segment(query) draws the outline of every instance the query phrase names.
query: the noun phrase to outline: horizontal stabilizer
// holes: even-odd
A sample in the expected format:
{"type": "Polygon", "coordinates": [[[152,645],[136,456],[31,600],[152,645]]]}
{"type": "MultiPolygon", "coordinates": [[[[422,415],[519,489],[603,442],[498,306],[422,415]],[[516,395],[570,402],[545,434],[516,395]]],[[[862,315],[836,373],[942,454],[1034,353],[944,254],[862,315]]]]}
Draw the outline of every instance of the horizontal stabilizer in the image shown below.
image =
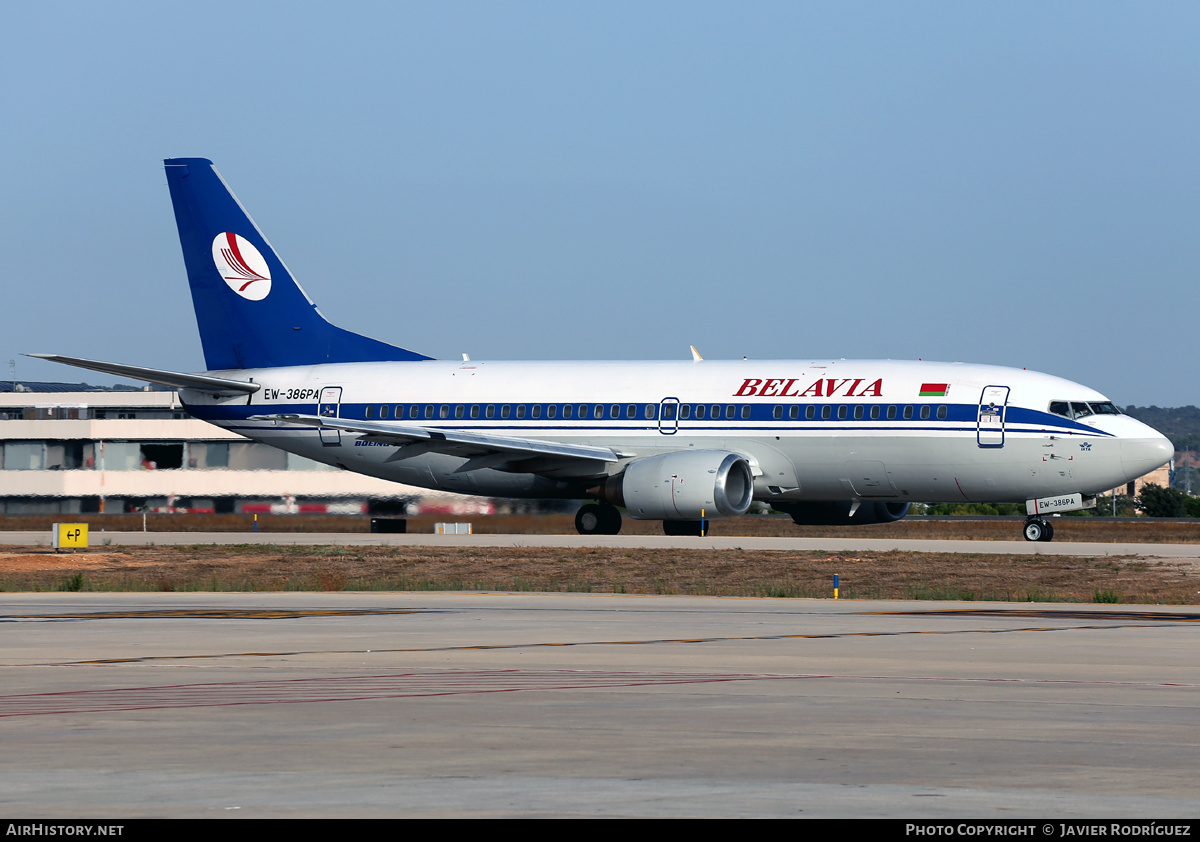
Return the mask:
{"type": "Polygon", "coordinates": [[[189,388],[220,396],[235,396],[252,394],[262,388],[259,384],[198,374],[181,373],[51,354],[26,354],[25,356],[47,360],[77,367],[176,388],[189,388]]]}

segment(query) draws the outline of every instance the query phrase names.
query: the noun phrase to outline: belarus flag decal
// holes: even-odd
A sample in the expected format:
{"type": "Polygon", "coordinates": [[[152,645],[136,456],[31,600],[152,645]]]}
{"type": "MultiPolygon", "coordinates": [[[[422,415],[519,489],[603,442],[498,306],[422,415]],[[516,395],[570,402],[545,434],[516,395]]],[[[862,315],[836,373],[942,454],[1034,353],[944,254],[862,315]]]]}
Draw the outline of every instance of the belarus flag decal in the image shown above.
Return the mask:
{"type": "Polygon", "coordinates": [[[948,391],[949,384],[943,383],[923,383],[920,388],[919,396],[924,397],[945,397],[948,391]]]}

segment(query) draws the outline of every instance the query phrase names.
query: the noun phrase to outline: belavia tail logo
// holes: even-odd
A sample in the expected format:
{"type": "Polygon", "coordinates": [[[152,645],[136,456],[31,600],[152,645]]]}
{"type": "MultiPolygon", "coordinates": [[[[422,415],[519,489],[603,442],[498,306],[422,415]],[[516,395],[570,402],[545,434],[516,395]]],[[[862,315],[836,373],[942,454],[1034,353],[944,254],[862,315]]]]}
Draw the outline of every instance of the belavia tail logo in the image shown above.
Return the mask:
{"type": "Polygon", "coordinates": [[[271,279],[269,269],[263,256],[248,240],[231,232],[225,232],[218,235],[213,241],[212,252],[215,264],[222,277],[232,290],[242,297],[254,301],[263,300],[271,290],[271,279]]]}

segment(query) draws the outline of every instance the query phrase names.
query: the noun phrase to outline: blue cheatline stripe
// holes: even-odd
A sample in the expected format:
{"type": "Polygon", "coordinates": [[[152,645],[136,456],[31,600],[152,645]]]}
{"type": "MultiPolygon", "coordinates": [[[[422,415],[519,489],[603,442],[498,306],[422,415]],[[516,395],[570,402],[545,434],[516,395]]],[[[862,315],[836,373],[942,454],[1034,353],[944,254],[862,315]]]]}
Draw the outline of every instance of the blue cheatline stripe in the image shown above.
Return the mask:
{"type": "MultiPolygon", "coordinates": [[[[526,436],[534,433],[587,435],[617,433],[661,434],[657,427],[607,427],[573,428],[535,426],[521,427],[481,427],[466,425],[413,425],[428,429],[441,429],[501,433],[526,436]]],[[[765,435],[813,433],[829,432],[833,425],[824,425],[804,428],[761,428],[753,427],[681,428],[672,435],[703,434],[736,434],[761,433],[765,435]]],[[[959,433],[974,436],[977,432],[976,428],[946,427],[881,427],[869,428],[849,426],[839,426],[835,429],[840,432],[878,432],[911,433],[915,432],[952,434],[959,433]]],[[[309,430],[316,433],[318,428],[298,425],[283,426],[261,425],[237,425],[219,424],[223,428],[234,432],[247,431],[258,433],[277,431],[292,432],[309,430]]],[[[1006,436],[1023,436],[1046,435],[1047,430],[1022,430],[1006,429],[1006,436]]],[[[340,431],[348,435],[369,435],[350,431],[340,431]]],[[[1095,433],[1100,437],[1112,437],[1106,433],[1095,433]]]]}
{"type": "MultiPolygon", "coordinates": [[[[709,419],[661,419],[677,431],[716,432],[797,432],[831,429],[867,431],[922,431],[975,432],[978,407],[973,404],[813,404],[817,418],[774,418],[775,404],[733,404],[735,418],[722,418],[715,424],[709,419]],[[879,407],[881,417],[893,405],[901,415],[904,406],[914,407],[913,418],[853,418],[853,407],[864,406],[864,416],[869,416],[871,407],[879,407]],[[919,418],[920,407],[928,406],[933,417],[939,406],[947,406],[947,418],[919,418]],[[830,419],[820,418],[821,407],[831,407],[830,419]],[[837,408],[847,406],[847,418],[837,418],[837,408]],[[741,418],[743,406],[750,409],[748,418],[741,418]]],[[[407,410],[399,417],[367,419],[367,407],[375,413],[380,403],[340,403],[338,418],[346,420],[377,420],[414,426],[485,430],[537,430],[589,432],[614,431],[659,431],[659,418],[608,418],[611,402],[603,402],[606,418],[563,419],[547,424],[546,408],[553,405],[559,415],[565,405],[576,407],[582,403],[526,404],[526,418],[468,417],[470,406],[487,407],[518,407],[520,403],[423,403],[385,404],[389,407],[420,408],[416,419],[407,410]],[[530,418],[532,406],[540,407],[542,418],[530,418]],[[434,406],[434,418],[425,418],[424,407],[434,406]],[[440,416],[441,406],[451,407],[449,418],[440,416]],[[464,406],[464,417],[454,417],[454,408],[464,406]]],[[[1006,411],[1005,432],[1077,434],[1110,438],[1111,434],[1047,412],[1011,406],[1006,411]]],[[[255,414],[314,414],[316,403],[286,404],[270,403],[187,407],[194,416],[209,421],[238,421],[255,414]]],[[[634,404],[640,416],[651,405],[657,417],[658,404],[643,402],[634,404]]],[[[618,403],[623,414],[630,403],[618,403]]],[[[731,404],[703,404],[725,408],[731,404]]],[[[230,429],[263,429],[256,426],[230,429]]],[[[592,407],[601,402],[592,401],[586,405],[592,407]]]]}

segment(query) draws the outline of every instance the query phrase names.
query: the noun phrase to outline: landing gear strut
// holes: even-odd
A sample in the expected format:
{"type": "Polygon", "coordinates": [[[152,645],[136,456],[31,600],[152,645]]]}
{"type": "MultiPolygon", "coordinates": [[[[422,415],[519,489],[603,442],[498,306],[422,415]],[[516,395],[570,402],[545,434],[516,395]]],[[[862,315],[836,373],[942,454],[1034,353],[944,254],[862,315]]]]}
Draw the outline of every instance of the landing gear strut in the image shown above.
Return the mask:
{"type": "Polygon", "coordinates": [[[621,515],[615,507],[604,503],[589,503],[581,507],[575,518],[575,525],[578,533],[582,535],[615,535],[619,533],[621,528],[621,515]]]}
{"type": "Polygon", "coordinates": [[[1054,530],[1052,524],[1039,516],[1031,516],[1026,519],[1024,526],[1024,536],[1027,541],[1037,541],[1048,542],[1053,539],[1054,530]]]}

